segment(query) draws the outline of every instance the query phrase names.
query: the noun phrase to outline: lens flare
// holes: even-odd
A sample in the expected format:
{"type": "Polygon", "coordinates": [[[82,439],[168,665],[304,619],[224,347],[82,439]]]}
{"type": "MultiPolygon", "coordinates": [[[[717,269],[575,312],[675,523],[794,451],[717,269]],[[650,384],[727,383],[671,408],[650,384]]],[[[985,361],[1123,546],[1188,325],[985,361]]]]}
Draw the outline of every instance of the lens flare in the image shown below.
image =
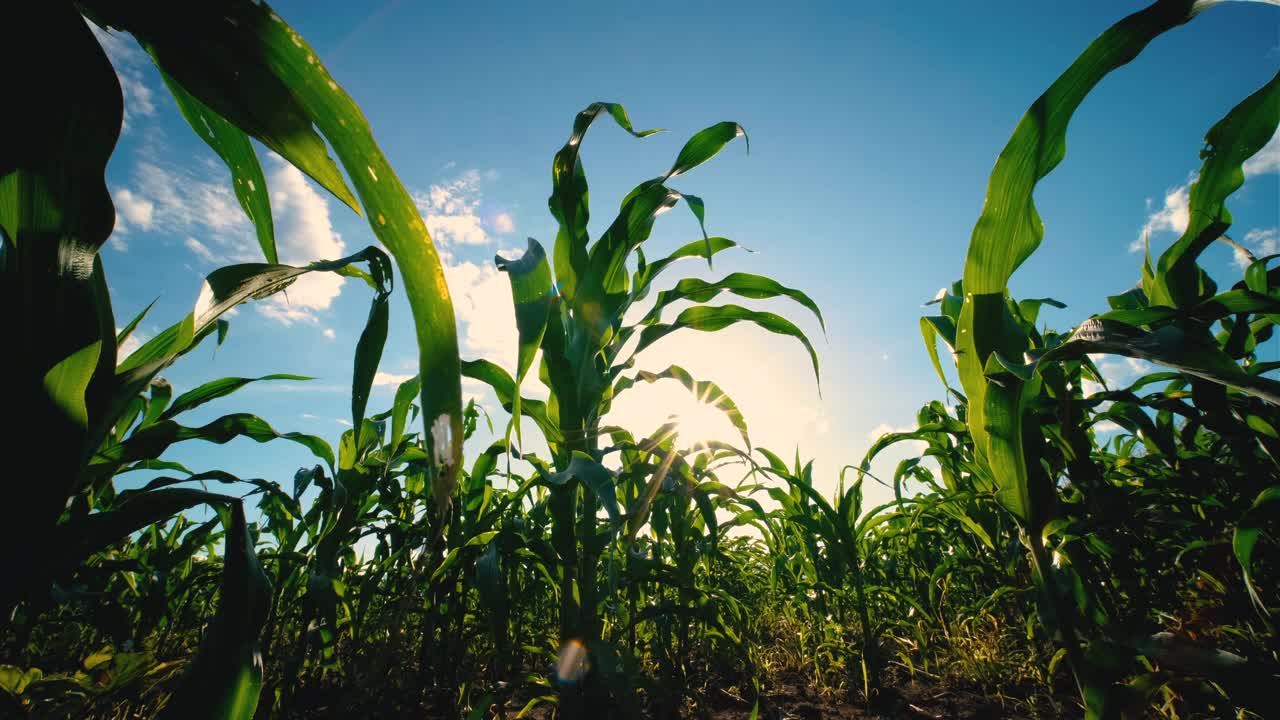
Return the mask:
{"type": "Polygon", "coordinates": [[[555,671],[558,682],[563,685],[576,685],[589,670],[588,651],[583,643],[575,638],[568,641],[561,649],[555,671]]]}

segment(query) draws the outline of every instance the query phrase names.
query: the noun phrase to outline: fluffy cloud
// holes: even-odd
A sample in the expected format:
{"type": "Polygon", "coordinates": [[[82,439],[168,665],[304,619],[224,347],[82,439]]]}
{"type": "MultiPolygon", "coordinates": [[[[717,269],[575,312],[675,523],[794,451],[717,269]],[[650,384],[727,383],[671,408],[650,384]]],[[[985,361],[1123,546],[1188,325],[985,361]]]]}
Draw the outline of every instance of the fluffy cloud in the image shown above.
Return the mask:
{"type": "Polygon", "coordinates": [[[413,199],[423,217],[429,232],[436,242],[448,245],[486,245],[490,240],[484,228],[480,214],[482,173],[473,169],[448,182],[432,185],[428,190],[413,193],[413,199]]]}
{"type": "Polygon", "coordinates": [[[496,215],[493,219],[492,226],[495,231],[501,234],[512,234],[515,230],[515,225],[514,220],[509,213],[503,212],[496,215]]]}
{"type": "Polygon", "coordinates": [[[444,269],[460,328],[460,339],[466,352],[472,356],[493,360],[509,370],[515,368],[517,332],[509,279],[489,262],[482,266],[470,261],[450,262],[447,258],[444,269]]]}
{"type": "Polygon", "coordinates": [[[120,188],[113,193],[116,209],[120,216],[129,223],[137,226],[144,230],[150,230],[152,226],[155,207],[154,203],[134,193],[126,188],[120,188]]]}
{"type": "MultiPolygon", "coordinates": [[[[1185,231],[1189,221],[1189,189],[1197,176],[1194,172],[1185,183],[1166,191],[1162,205],[1156,208],[1152,198],[1147,200],[1148,217],[1139,235],[1129,246],[1130,252],[1141,252],[1145,249],[1147,237],[1158,232],[1169,231],[1181,234],[1185,231]]],[[[1246,178],[1280,172],[1280,132],[1277,132],[1261,150],[1243,164],[1243,171],[1246,178]]],[[[1244,256],[1237,252],[1237,264],[1244,256]]]]}
{"type": "MultiPolygon", "coordinates": [[[[1156,365],[1143,360],[1116,355],[1098,354],[1090,354],[1089,357],[1102,375],[1108,387],[1114,390],[1126,387],[1142,376],[1160,370],[1156,365]]],[[[1089,380],[1084,380],[1083,389],[1086,395],[1102,391],[1102,385],[1089,380]]]]}
{"type": "MultiPolygon", "coordinates": [[[[136,328],[124,341],[118,345],[117,352],[117,364],[121,363],[130,355],[144,344],[149,339],[140,329],[136,328]]],[[[122,328],[117,327],[115,331],[117,335],[122,331],[122,328]]]]}
{"type": "Polygon", "coordinates": [[[147,56],[133,41],[102,29],[91,23],[87,23],[116,71],[122,91],[124,102],[124,112],[122,131],[128,132],[131,125],[130,120],[136,116],[149,117],[155,115],[156,109],[152,88],[144,81],[143,71],[149,64],[147,56]]]}
{"type": "MultiPolygon", "coordinates": [[[[270,154],[268,185],[271,189],[271,202],[275,224],[277,249],[281,262],[288,264],[303,264],[322,259],[335,259],[344,256],[345,246],[339,234],[333,230],[326,200],[307,180],[300,171],[275,154],[270,154]]],[[[256,307],[260,314],[288,325],[296,321],[317,322],[317,312],[327,310],[341,291],[344,278],[332,273],[311,273],[302,276],[284,292],[259,302],[256,307]]]]}
{"type": "Polygon", "coordinates": [[[1186,229],[1189,219],[1189,189],[1191,181],[1166,191],[1162,206],[1155,210],[1152,198],[1147,200],[1148,217],[1138,237],[1133,240],[1129,247],[1130,252],[1141,252],[1145,250],[1148,237],[1156,232],[1169,231],[1181,233],[1186,229]]]}
{"type": "MultiPolygon", "coordinates": [[[[463,172],[452,180],[432,185],[427,190],[414,192],[413,198],[433,238],[438,244],[459,327],[459,337],[464,355],[489,359],[513,371],[515,363],[517,335],[509,281],[488,259],[479,263],[456,258],[451,249],[489,244],[492,240],[486,231],[486,226],[501,235],[515,231],[514,219],[506,212],[495,213],[487,223],[482,216],[482,184],[493,180],[497,175],[472,169],[463,172]]],[[[518,255],[518,250],[503,253],[518,255]]]]}
{"type": "MultiPolygon", "coordinates": [[[[225,170],[213,160],[186,170],[143,159],[135,166],[133,187],[116,189],[114,195],[122,217],[132,226],[172,235],[186,235],[184,246],[203,262],[217,264],[262,261],[254,227],[238,204],[225,170]]],[[[297,169],[275,154],[268,154],[266,168],[272,206],[277,250],[282,263],[303,264],[322,259],[335,259],[344,255],[345,244],[332,226],[327,201],[297,169]]],[[[285,291],[255,304],[259,314],[287,325],[296,322],[318,322],[318,313],[328,310],[341,291],[343,277],[329,273],[304,274],[285,291]]]]}
{"type": "Polygon", "coordinates": [[[209,248],[199,241],[192,237],[188,237],[183,244],[200,259],[207,263],[211,263],[215,261],[215,256],[209,248]]]}
{"type": "MultiPolygon", "coordinates": [[[[882,422],[868,432],[865,437],[869,442],[874,443],[883,435],[894,433],[906,433],[913,432],[916,428],[906,427],[896,427],[888,423],[882,422]]],[[[921,456],[929,445],[923,441],[911,440],[899,443],[895,446],[907,449],[909,456],[921,456]]]]}
{"type": "Polygon", "coordinates": [[[1280,131],[1277,131],[1270,141],[1257,153],[1243,164],[1243,171],[1246,178],[1258,175],[1280,172],[1280,131]]]}
{"type": "Polygon", "coordinates": [[[398,386],[414,377],[410,374],[397,374],[377,371],[373,379],[373,386],[398,386]]]}
{"type": "Polygon", "coordinates": [[[335,331],[331,328],[325,328],[322,333],[325,338],[331,340],[336,339],[336,335],[335,331]]]}
{"type": "Polygon", "coordinates": [[[260,259],[252,225],[239,206],[224,170],[210,164],[190,169],[181,169],[148,160],[139,160],[134,171],[134,187],[116,190],[115,197],[127,219],[131,211],[146,219],[145,229],[176,235],[201,234],[211,241],[218,257],[226,261],[243,262],[260,259]]]}
{"type": "MultiPolygon", "coordinates": [[[[1243,243],[1252,253],[1255,259],[1274,254],[1280,253],[1280,228],[1273,227],[1264,229],[1256,228],[1249,231],[1243,239],[1243,243]]],[[[1251,261],[1246,254],[1237,249],[1234,252],[1234,261],[1242,269],[1247,268],[1251,261]]]]}

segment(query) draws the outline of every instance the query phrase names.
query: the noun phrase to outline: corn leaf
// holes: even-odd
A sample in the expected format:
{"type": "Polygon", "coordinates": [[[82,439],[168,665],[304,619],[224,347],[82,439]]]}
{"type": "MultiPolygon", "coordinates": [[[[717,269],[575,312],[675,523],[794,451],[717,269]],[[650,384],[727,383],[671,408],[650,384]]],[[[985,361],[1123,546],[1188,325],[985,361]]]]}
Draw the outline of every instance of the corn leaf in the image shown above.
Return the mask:
{"type": "Polygon", "coordinates": [[[207,718],[211,720],[250,720],[255,714],[262,683],[263,667],[259,638],[271,610],[273,588],[256,555],[241,503],[237,501],[220,510],[226,530],[225,555],[218,605],[197,654],[163,713],[163,718],[207,718]]]}
{"type": "Polygon", "coordinates": [[[1261,491],[1249,509],[1240,520],[1233,533],[1232,544],[1234,553],[1241,567],[1246,588],[1254,605],[1264,616],[1269,615],[1266,603],[1259,592],[1253,579],[1252,560],[1253,551],[1268,520],[1273,520],[1276,516],[1276,506],[1280,501],[1280,485],[1274,485],[1261,491]]]}
{"type": "Polygon", "coordinates": [[[554,297],[551,272],[544,249],[535,239],[529,238],[526,253],[516,260],[509,260],[495,255],[495,262],[499,271],[507,273],[511,287],[518,335],[518,347],[517,366],[512,395],[513,402],[512,419],[517,437],[523,447],[520,425],[521,411],[520,386],[533,361],[544,336],[554,297]]]}
{"type": "Polygon", "coordinates": [[[242,131],[189,93],[162,70],[160,74],[184,118],[200,138],[222,159],[231,173],[233,191],[242,209],[255,227],[256,235],[266,261],[273,264],[279,263],[274,236],[274,226],[267,184],[256,153],[248,136],[242,131]]]}
{"type": "Polygon", "coordinates": [[[751,445],[745,420],[735,402],[714,382],[694,379],[683,367],[673,365],[658,373],[640,371],[632,378],[621,378],[615,384],[613,393],[614,397],[632,386],[639,380],[651,384],[663,379],[674,379],[686,387],[699,402],[709,405],[721,411],[739,432],[749,452],[751,445]]]}
{"type": "MultiPolygon", "coordinates": [[[[227,377],[211,381],[179,395],[167,409],[161,408],[162,412],[156,420],[169,420],[182,413],[216,399],[227,396],[252,383],[278,380],[301,381],[314,380],[310,377],[280,373],[253,378],[227,377]]],[[[152,382],[153,406],[156,383],[152,382]]],[[[144,425],[151,424],[145,421],[144,425]]]]}
{"type": "Polygon", "coordinates": [[[1230,226],[1232,219],[1225,205],[1225,199],[1244,183],[1243,163],[1258,152],[1275,134],[1280,118],[1280,73],[1276,73],[1268,83],[1237,105],[1207,133],[1201,157],[1205,159],[1197,179],[1191,186],[1188,208],[1189,220],[1185,233],[1157,260],[1157,282],[1153,302],[1185,308],[1197,302],[1200,296],[1199,271],[1195,262],[1200,253],[1230,226]]]}
{"type": "Polygon", "coordinates": [[[686,328],[707,332],[714,332],[739,322],[749,322],[771,332],[794,337],[802,343],[809,354],[816,380],[820,378],[817,354],[806,335],[791,322],[773,313],[754,311],[735,305],[697,306],[688,308],[681,312],[672,324],[655,324],[644,328],[635,352],[638,353],[673,332],[686,328]]]}

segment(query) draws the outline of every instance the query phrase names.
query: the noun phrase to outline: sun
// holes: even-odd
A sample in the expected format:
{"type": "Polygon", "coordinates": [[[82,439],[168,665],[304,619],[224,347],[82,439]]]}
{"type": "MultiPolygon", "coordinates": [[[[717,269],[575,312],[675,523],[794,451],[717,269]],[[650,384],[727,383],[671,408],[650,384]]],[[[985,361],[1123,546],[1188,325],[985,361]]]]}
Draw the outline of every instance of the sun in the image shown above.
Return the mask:
{"type": "Polygon", "coordinates": [[[723,410],[694,396],[685,388],[674,382],[664,382],[622,396],[609,414],[607,423],[635,429],[648,434],[669,423],[674,423],[678,435],[677,446],[685,449],[714,440],[742,446],[742,438],[723,410]]]}
{"type": "Polygon", "coordinates": [[[681,446],[687,447],[712,441],[741,444],[740,436],[724,412],[710,403],[702,402],[690,396],[686,396],[686,402],[673,413],[673,420],[676,422],[681,446]]]}

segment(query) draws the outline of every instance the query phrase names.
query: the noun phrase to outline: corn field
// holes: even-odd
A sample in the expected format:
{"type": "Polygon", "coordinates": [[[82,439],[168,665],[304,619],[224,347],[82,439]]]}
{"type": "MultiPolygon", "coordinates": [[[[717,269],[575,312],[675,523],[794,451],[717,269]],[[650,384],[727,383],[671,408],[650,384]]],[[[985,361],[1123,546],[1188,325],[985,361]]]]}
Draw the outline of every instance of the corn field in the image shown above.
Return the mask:
{"type": "Polygon", "coordinates": [[[575,114],[552,161],[548,206],[558,232],[494,263],[511,285],[517,363],[460,356],[455,313],[435,242],[356,103],[330,78],[308,43],[264,3],[212,0],[188,8],[162,2],[19,2],[2,12],[29,37],[5,49],[8,68],[23,64],[23,42],[58,48],[68,63],[13,77],[0,168],[4,335],[21,343],[6,371],[11,422],[2,442],[10,461],[0,523],[10,562],[0,593],[0,716],[41,718],[732,718],[905,717],[1266,718],[1280,714],[1280,383],[1260,353],[1280,322],[1280,268],[1232,240],[1228,200],[1244,181],[1242,166],[1275,136],[1280,117],[1280,74],[1243,99],[1205,133],[1205,146],[1164,149],[1199,163],[1185,232],[1158,256],[1149,249],[1104,313],[1082,318],[1051,297],[1013,298],[1009,280],[1045,237],[1033,192],[1064,158],[1070,118],[1101,80],[1213,3],[1161,0],[1105,29],[1029,107],[996,160],[956,281],[927,303],[918,328],[939,389],[909,428],[850,451],[837,478],[817,478],[808,458],[752,444],[751,419],[713,379],[644,364],[644,351],[673,335],[749,326],[766,343],[800,347],[820,381],[819,350],[799,322],[825,328],[822,310],[806,292],[747,271],[705,280],[685,272],[743,248],[713,233],[715,201],[679,192],[680,181],[723,151],[745,152],[748,131],[732,120],[707,125],[626,195],[605,230],[592,237],[585,155],[600,132],[645,137],[622,104],[596,101],[575,114]],[[122,89],[85,19],[137,39],[196,135],[226,163],[239,207],[252,223],[263,259],[214,269],[190,312],[122,358],[117,355],[148,311],[118,326],[100,257],[117,213],[102,177],[122,131],[122,89]],[[276,294],[311,272],[354,278],[371,305],[362,333],[337,340],[352,369],[349,429],[331,438],[283,430],[248,412],[190,425],[183,414],[261,383],[300,380],[281,352],[276,374],[174,387],[163,375],[195,349],[234,343],[228,311],[276,294]],[[253,138],[365,218],[379,244],[342,257],[295,266],[279,262],[266,181],[253,138]],[[647,435],[612,421],[615,398],[676,384],[729,420],[738,442],[684,440],[676,420],[647,435]],[[303,447],[315,460],[290,478],[250,478],[181,464],[165,454],[187,440],[223,444],[237,438],[303,447]],[[370,402],[390,326],[414,325],[419,367],[384,408],[370,402]],[[667,254],[645,246],[664,212],[684,205],[702,232],[667,254]],[[1248,255],[1242,279],[1212,279],[1196,259],[1217,242],[1248,255]],[[1124,386],[1109,386],[1097,364],[1110,355],[1140,360],[1151,370],[1124,386]],[[463,379],[489,387],[507,413],[490,417],[461,393],[463,379]],[[463,445],[487,425],[499,439],[470,458],[463,445]],[[881,474],[872,463],[906,446],[922,449],[881,474]],[[1045,306],[1078,323],[1055,330],[1040,320],[1045,306]],[[748,308],[743,299],[784,302],[785,314],[748,308]],[[413,317],[392,318],[391,298],[406,296],[413,317]],[[893,500],[871,507],[864,490],[887,487],[893,500]],[[121,487],[131,472],[155,478],[121,487]]]}

